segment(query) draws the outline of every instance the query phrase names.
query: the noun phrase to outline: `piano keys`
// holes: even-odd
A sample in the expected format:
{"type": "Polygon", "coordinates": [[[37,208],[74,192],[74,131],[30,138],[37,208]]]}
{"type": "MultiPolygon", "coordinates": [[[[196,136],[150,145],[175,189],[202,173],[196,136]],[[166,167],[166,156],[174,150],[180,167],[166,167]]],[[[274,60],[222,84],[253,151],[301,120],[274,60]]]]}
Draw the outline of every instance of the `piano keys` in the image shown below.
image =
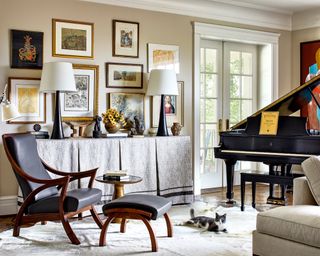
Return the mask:
{"type": "MultiPolygon", "coordinates": [[[[238,160],[245,161],[261,162],[269,166],[269,173],[274,174],[276,166],[281,166],[281,169],[285,169],[289,172],[292,164],[299,164],[312,155],[320,155],[320,136],[317,131],[311,129],[307,129],[307,123],[308,117],[290,116],[312,101],[317,103],[320,117],[320,99],[319,95],[320,83],[320,76],[318,76],[285,95],[276,101],[263,108],[244,120],[235,125],[229,130],[220,133],[220,142],[218,146],[214,148],[215,158],[223,159],[226,166],[227,190],[226,196],[229,203],[234,203],[233,198],[233,190],[234,166],[238,160]],[[279,118],[277,135],[259,135],[261,116],[263,111],[279,111],[279,118]]],[[[271,188],[269,193],[273,192],[271,188]]]]}

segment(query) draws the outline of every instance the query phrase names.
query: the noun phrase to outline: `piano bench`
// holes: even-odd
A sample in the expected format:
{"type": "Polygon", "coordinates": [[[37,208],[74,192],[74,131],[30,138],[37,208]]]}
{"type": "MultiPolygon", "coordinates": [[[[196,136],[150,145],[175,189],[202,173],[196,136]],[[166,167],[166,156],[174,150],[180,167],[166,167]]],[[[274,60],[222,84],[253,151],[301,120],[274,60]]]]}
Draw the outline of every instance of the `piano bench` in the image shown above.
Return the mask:
{"type": "Polygon", "coordinates": [[[270,175],[268,174],[260,173],[256,171],[251,171],[253,172],[244,172],[240,174],[241,176],[241,211],[244,211],[245,192],[245,188],[246,182],[251,182],[252,184],[252,207],[255,208],[255,202],[256,184],[257,182],[262,183],[268,183],[272,185],[274,184],[278,184],[282,186],[282,197],[280,198],[274,198],[272,194],[268,199],[269,199],[273,200],[279,204],[283,204],[282,201],[286,201],[285,195],[287,186],[291,185],[292,187],[293,185],[293,178],[295,177],[289,176],[270,175]]]}

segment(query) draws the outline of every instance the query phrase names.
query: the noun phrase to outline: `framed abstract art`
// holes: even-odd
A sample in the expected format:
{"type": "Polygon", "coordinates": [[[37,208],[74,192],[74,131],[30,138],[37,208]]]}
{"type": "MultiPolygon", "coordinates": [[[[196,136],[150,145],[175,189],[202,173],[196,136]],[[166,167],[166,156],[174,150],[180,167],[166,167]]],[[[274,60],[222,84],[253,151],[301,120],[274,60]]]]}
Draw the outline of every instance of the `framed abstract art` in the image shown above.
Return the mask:
{"type": "Polygon", "coordinates": [[[40,93],[39,89],[40,87],[40,78],[20,78],[10,77],[8,80],[9,86],[9,90],[8,90],[10,102],[16,106],[20,117],[14,119],[7,122],[10,123],[24,124],[33,123],[46,123],[46,98],[44,93],[40,93]]]}
{"type": "Polygon", "coordinates": [[[94,23],[65,20],[57,19],[52,19],[52,55],[58,57],[81,58],[93,58],[94,44],[94,23]]]}
{"type": "Polygon", "coordinates": [[[42,69],[43,63],[43,32],[28,31],[18,30],[11,30],[11,68],[37,69],[42,69]]]}
{"type": "Polygon", "coordinates": [[[61,105],[61,114],[63,121],[89,121],[93,120],[94,116],[98,114],[98,88],[99,66],[95,65],[89,65],[73,64],[75,80],[76,84],[77,91],[75,92],[62,93],[61,95],[60,107],[61,105]]]}

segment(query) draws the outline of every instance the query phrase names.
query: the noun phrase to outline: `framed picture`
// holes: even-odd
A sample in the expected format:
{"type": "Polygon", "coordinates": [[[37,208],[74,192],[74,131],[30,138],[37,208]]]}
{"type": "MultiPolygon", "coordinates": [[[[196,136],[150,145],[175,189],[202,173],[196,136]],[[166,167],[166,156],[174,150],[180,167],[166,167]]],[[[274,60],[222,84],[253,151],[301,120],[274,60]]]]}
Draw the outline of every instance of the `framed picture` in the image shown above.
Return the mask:
{"type": "Polygon", "coordinates": [[[61,94],[60,104],[61,108],[61,114],[63,121],[89,121],[93,120],[94,116],[98,114],[98,80],[99,66],[95,65],[87,65],[73,64],[75,78],[76,84],[77,92],[70,92],[61,94]]]}
{"type": "Polygon", "coordinates": [[[139,56],[139,23],[135,22],[126,21],[120,20],[113,20],[113,56],[122,57],[127,57],[138,58],[139,56]]]}
{"type": "Polygon", "coordinates": [[[24,124],[33,123],[46,123],[46,98],[44,93],[39,93],[40,83],[40,78],[21,78],[9,77],[9,98],[10,102],[16,106],[20,117],[7,122],[10,123],[24,124]]]}
{"type": "Polygon", "coordinates": [[[143,65],[141,64],[137,64],[115,63],[106,63],[106,87],[115,88],[143,88],[143,65]]]}
{"type": "MultiPolygon", "coordinates": [[[[165,98],[165,106],[166,118],[167,126],[170,127],[173,125],[173,122],[178,122],[182,125],[184,125],[184,118],[183,120],[184,112],[183,108],[184,104],[184,82],[182,81],[178,81],[178,87],[179,95],[166,95],[165,98]]],[[[153,96],[152,99],[152,127],[158,127],[161,101],[161,96],[153,96]]]]}
{"type": "Polygon", "coordinates": [[[174,45],[170,45],[154,44],[149,43],[148,46],[148,72],[151,72],[152,69],[174,69],[178,75],[180,69],[179,60],[179,46],[174,45]]]}
{"type": "Polygon", "coordinates": [[[39,32],[18,30],[11,30],[11,68],[37,69],[42,69],[43,63],[43,32],[39,32]]]}
{"type": "Polygon", "coordinates": [[[52,19],[52,33],[53,31],[52,40],[52,46],[53,56],[63,57],[82,58],[93,58],[94,32],[94,23],[72,21],[66,20],[56,19],[52,19]]]}
{"type": "Polygon", "coordinates": [[[125,118],[128,118],[134,121],[134,117],[137,117],[140,121],[144,122],[144,94],[134,93],[110,93],[109,96],[109,107],[115,109],[119,112],[123,113],[125,118]]]}
{"type": "Polygon", "coordinates": [[[315,41],[305,42],[304,42],[300,44],[300,84],[304,84],[309,73],[312,76],[316,75],[318,71],[320,68],[320,40],[315,41]]]}

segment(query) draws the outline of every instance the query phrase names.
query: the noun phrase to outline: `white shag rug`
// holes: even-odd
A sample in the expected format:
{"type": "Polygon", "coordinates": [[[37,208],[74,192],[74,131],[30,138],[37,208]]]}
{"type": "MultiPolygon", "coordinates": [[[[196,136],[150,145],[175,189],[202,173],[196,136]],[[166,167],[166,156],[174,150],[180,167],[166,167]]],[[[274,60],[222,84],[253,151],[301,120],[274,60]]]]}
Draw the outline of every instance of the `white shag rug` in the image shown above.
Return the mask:
{"type": "Polygon", "coordinates": [[[245,212],[241,212],[239,207],[225,208],[222,207],[214,208],[205,203],[196,203],[191,206],[177,206],[172,208],[169,213],[174,225],[172,238],[166,237],[166,225],[163,218],[151,222],[153,228],[157,237],[158,245],[158,252],[151,254],[151,242],[146,227],[142,222],[135,220],[131,220],[127,225],[126,233],[119,233],[119,224],[111,224],[108,229],[107,238],[107,245],[104,247],[98,247],[100,230],[89,216],[81,221],[75,221],[71,222],[71,226],[81,242],[81,245],[72,245],[65,233],[61,223],[55,222],[50,222],[46,225],[37,224],[28,228],[21,228],[19,237],[12,237],[12,230],[5,231],[0,234],[0,255],[24,255],[22,256],[35,255],[55,256],[74,255],[146,255],[165,256],[169,255],[184,256],[235,255],[252,255],[252,232],[255,228],[257,211],[248,207],[245,212]],[[195,212],[202,215],[214,216],[215,212],[227,213],[227,233],[217,233],[205,231],[194,227],[183,226],[180,224],[189,219],[189,211],[191,207],[195,208],[195,212]]]}

